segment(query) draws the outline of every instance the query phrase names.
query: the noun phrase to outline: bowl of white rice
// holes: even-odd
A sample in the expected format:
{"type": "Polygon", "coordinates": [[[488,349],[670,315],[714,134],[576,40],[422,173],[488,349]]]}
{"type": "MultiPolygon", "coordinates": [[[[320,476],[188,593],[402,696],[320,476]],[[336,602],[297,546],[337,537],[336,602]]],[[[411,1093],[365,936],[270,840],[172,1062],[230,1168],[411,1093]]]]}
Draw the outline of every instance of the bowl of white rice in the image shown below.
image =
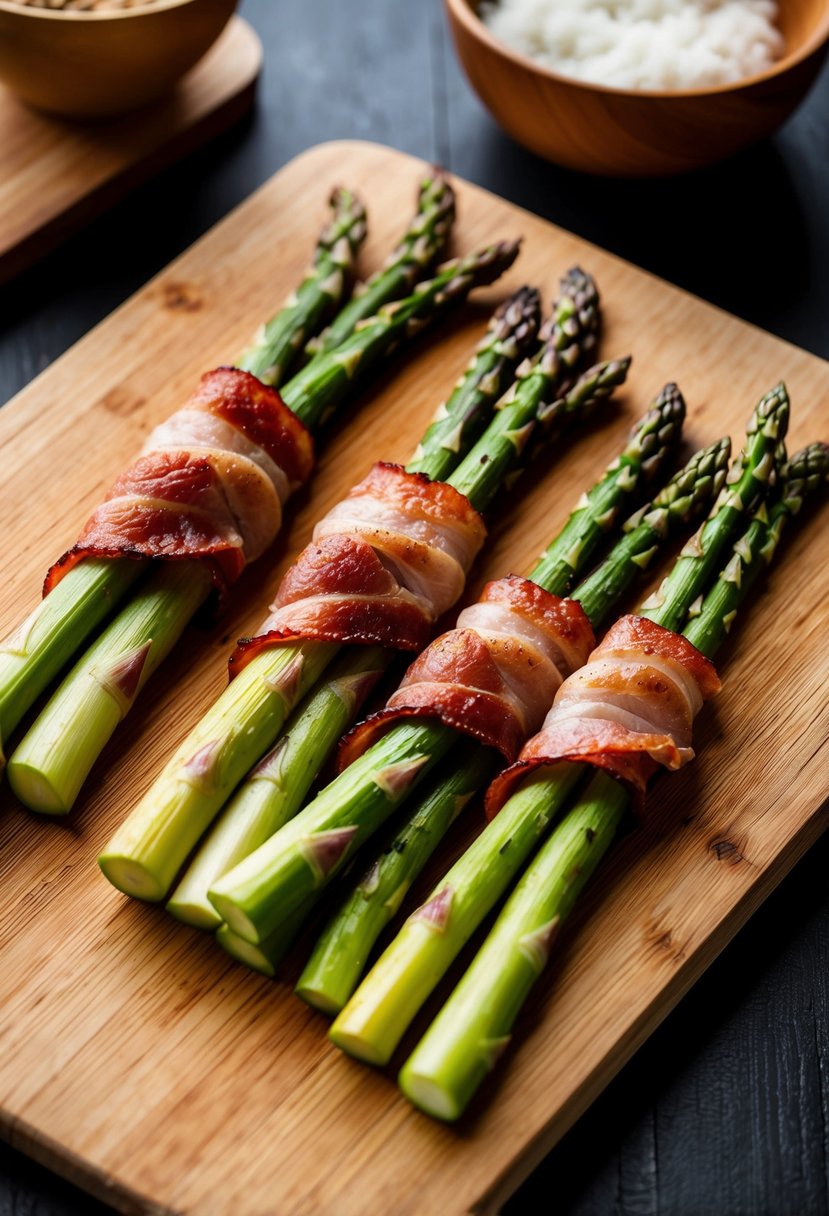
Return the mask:
{"type": "Polygon", "coordinates": [[[826,54],[829,43],[829,0],[444,0],[460,62],[481,100],[510,135],[537,154],[575,170],[615,176],[644,176],[685,172],[723,159],[773,133],[805,96],[826,54]]]}

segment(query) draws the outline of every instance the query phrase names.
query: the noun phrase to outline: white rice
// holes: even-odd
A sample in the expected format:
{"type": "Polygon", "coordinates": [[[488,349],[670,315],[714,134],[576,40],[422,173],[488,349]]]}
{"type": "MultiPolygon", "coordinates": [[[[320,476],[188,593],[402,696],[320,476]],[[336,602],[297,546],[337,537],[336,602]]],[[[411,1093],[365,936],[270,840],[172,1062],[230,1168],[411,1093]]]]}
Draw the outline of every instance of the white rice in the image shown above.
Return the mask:
{"type": "Polygon", "coordinates": [[[560,74],[595,83],[630,89],[679,90],[728,84],[767,70],[784,51],[784,41],[775,23],[779,6],[772,0],[485,0],[480,14],[495,37],[560,74]]]}

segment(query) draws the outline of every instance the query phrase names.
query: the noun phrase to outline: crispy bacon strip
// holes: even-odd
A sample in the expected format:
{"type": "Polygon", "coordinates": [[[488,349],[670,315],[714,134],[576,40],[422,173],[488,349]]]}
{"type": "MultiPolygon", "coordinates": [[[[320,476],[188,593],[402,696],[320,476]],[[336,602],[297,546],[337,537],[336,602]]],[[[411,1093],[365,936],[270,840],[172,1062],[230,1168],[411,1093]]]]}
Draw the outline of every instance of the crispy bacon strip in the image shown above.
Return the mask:
{"type": "Polygon", "coordinates": [[[660,766],[676,770],[694,757],[691,745],[693,720],[703,703],[719,691],[720,683],[714,665],[683,637],[642,617],[630,615],[616,621],[584,667],[572,674],[560,689],[539,733],[527,742],[517,762],[496,777],[487,794],[486,809],[490,818],[498,811],[524,776],[541,766],[564,761],[579,761],[604,770],[627,786],[637,809],[642,807],[648,780],[660,766]]]}
{"type": "Polygon", "coordinates": [[[550,594],[528,579],[513,576],[488,583],[479,601],[459,614],[457,627],[438,638],[410,666],[399,689],[389,698],[386,708],[357,726],[343,741],[340,754],[341,768],[353,761],[396,722],[409,717],[436,717],[444,724],[500,751],[509,762],[515,759],[523,740],[539,728],[553,694],[568,674],[585,662],[595,639],[587,617],[577,602],[550,594]]]}
{"type": "Polygon", "coordinates": [[[282,507],[289,494],[309,476],[314,461],[313,443],[309,432],[275,391],[247,372],[225,367],[207,373],[186,405],[152,431],[136,461],[118,478],[103,503],[92,514],[75,546],[52,566],[45,581],[45,594],[76,564],[89,556],[205,560],[218,587],[223,590],[272,542],[281,525],[282,507]]]}
{"type": "Polygon", "coordinates": [[[426,644],[434,622],[457,600],[464,588],[467,573],[485,538],[484,522],[466,497],[446,483],[431,481],[424,474],[410,473],[397,464],[379,463],[316,526],[313,540],[284,575],[270,614],[257,637],[241,641],[229,665],[233,676],[264,648],[305,639],[344,643],[377,644],[404,650],[419,650],[426,644]]]}

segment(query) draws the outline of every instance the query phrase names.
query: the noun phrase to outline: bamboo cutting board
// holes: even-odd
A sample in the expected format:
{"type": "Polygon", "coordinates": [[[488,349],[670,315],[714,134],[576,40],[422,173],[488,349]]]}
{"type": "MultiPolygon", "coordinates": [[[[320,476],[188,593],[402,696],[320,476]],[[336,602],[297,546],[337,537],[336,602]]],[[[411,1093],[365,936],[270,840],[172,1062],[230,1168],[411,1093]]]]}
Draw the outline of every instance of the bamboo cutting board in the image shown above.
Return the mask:
{"type": "MultiPolygon", "coordinates": [[[[635,353],[630,385],[604,422],[519,487],[498,515],[492,543],[468,590],[472,599],[485,577],[525,568],[613,453],[634,416],[667,378],[678,378],[690,404],[686,440],[695,447],[729,429],[739,445],[746,418],[759,394],[783,376],[795,403],[792,448],[825,432],[829,365],[740,322],[474,187],[461,183],[457,246],[523,233],[526,248],[514,270],[436,340],[425,339],[396,378],[379,380],[329,439],[312,489],[299,497],[277,552],[243,577],[219,626],[204,634],[192,629],[95,769],[88,792],[67,824],[28,816],[5,792],[0,823],[0,1124],[10,1141],[126,1212],[317,1216],[493,1212],[604,1086],[825,826],[828,654],[823,643],[829,566],[815,539],[829,521],[826,508],[792,537],[779,567],[724,658],[725,690],[699,719],[699,761],[657,787],[648,826],[627,835],[597,878],[522,1019],[506,1065],[481,1092],[477,1112],[453,1129],[432,1123],[401,1100],[393,1077],[347,1060],[326,1042],[324,1020],[294,998],[286,982],[271,983],[233,964],[208,940],[154,908],[128,901],[102,880],[93,858],[222,682],[229,640],[256,626],[289,558],[308,538],[313,522],[376,458],[406,458],[433,407],[451,387],[494,302],[525,279],[540,283],[548,300],[560,273],[576,260],[597,275],[606,316],[604,353],[635,353]]],[[[177,406],[200,372],[232,357],[305,266],[331,183],[353,184],[370,203],[371,231],[363,269],[376,267],[411,208],[418,166],[407,157],[370,144],[322,145],[292,163],[36,380],[0,416],[2,511],[9,546],[0,593],[0,632],[18,620],[34,599],[43,573],[153,423],[177,406]]]]}
{"type": "Polygon", "coordinates": [[[167,97],[121,118],[95,122],[80,122],[39,113],[21,104],[6,87],[0,86],[0,284],[40,258],[143,181],[230,127],[251,107],[263,52],[257,35],[245,21],[235,16],[214,46],[167,97]]]}

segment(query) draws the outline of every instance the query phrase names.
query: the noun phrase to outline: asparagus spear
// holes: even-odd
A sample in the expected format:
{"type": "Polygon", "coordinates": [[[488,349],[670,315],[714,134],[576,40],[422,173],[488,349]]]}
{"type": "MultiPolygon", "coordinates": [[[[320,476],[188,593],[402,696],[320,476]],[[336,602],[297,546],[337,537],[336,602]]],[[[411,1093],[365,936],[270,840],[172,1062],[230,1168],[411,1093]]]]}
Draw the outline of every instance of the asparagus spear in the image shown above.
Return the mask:
{"type": "MultiPolygon", "coordinates": [[[[456,739],[456,732],[438,722],[423,718],[397,724],[294,819],[212,887],[208,897],[236,933],[254,943],[274,930],[283,917],[327,883],[351,853],[393,813],[417,782],[444,755],[456,739]],[[319,847],[326,849],[326,866],[318,865],[316,852],[319,847]],[[389,768],[394,770],[394,780],[389,779],[389,768]]],[[[647,461],[655,470],[653,438],[663,457],[679,430],[684,404],[672,386],[635,432],[627,450],[577,509],[584,545],[574,547],[572,526],[568,525],[568,551],[572,562],[571,573],[558,575],[565,583],[581,561],[585,563],[601,537],[601,521],[636,483],[633,463],[647,461]]],[[[558,569],[545,554],[542,558],[541,570],[558,569]]],[[[480,466],[484,477],[489,465],[480,466]]]]}
{"type": "MultiPolygon", "coordinates": [[[[638,510],[623,526],[622,535],[601,564],[574,592],[595,628],[634,579],[664,545],[714,498],[725,476],[730,445],[726,439],[695,454],[684,468],[675,474],[651,502],[638,510]]],[[[367,953],[377,936],[373,934],[374,895],[351,892],[344,899],[342,908],[332,917],[299,980],[298,995],[327,1012],[336,1014],[344,1005],[358,984],[367,953]]],[[[542,558],[532,577],[537,578],[539,571],[551,571],[548,555],[557,548],[555,541],[542,558]]],[[[568,571],[559,568],[559,582],[549,586],[567,589],[569,582],[568,571]]],[[[425,807],[420,805],[408,822],[413,825],[425,814],[425,807]]],[[[405,870],[409,884],[416,877],[413,864],[405,870]]],[[[462,780],[465,763],[460,762],[454,776],[462,780]]],[[[374,862],[381,873],[386,863],[381,855],[374,862]]],[[[571,522],[563,532],[573,537],[571,522]]],[[[398,832],[404,840],[408,825],[398,832]]],[[[430,827],[434,839],[440,828],[430,827]]]]}
{"type": "MultiPolygon", "coordinates": [[[[206,895],[211,883],[244,858],[296,813],[303,803],[308,789],[378,678],[395,655],[378,647],[347,648],[319,690],[308,694],[305,704],[297,709],[272,750],[234,794],[197,853],[167,905],[174,916],[199,927],[214,928],[222,922],[206,895]]],[[[536,339],[540,317],[538,292],[525,286],[498,307],[472,359],[447,402],[441,405],[413,459],[413,467],[436,479],[446,474],[470,447],[483,429],[494,405],[511,380],[519,360],[536,339]]]]}
{"type": "MultiPolygon", "coordinates": [[[[43,691],[148,568],[147,561],[90,559],[75,566],[0,647],[0,747],[43,691]]],[[[344,293],[347,275],[366,232],[364,207],[352,193],[339,189],[331,198],[335,218],[319,237],[314,268],[299,289],[297,303],[289,301],[264,328],[271,336],[258,354],[248,351],[240,357],[239,365],[263,376],[269,367],[274,368],[270,383],[278,382],[276,364],[284,365],[284,351],[299,343],[310,332],[311,318],[335,307],[344,293]]],[[[4,760],[0,750],[0,769],[4,760]]]]}
{"type": "Polygon", "coordinates": [[[332,192],[330,202],[334,215],[318,239],[314,262],[297,290],[291,293],[279,313],[263,326],[239,358],[238,367],[253,373],[266,384],[277,386],[284,381],[304,342],[320,330],[345,294],[345,288],[353,273],[354,255],[367,234],[365,208],[357,196],[342,187],[332,192]]]}
{"type": "MultiPolygon", "coordinates": [[[[149,579],[141,601],[128,604],[95,644],[91,653],[81,658],[20,744],[9,764],[9,778],[17,795],[27,806],[45,813],[68,813],[77,796],[81,785],[113,731],[133,705],[140,688],[168,654],[198,606],[211,589],[204,569],[190,566],[199,592],[177,597],[173,585],[179,576],[172,563],[159,564],[149,579]],[[111,672],[119,669],[126,655],[141,655],[140,680],[130,682],[131,695],[113,700],[111,672]],[[153,633],[143,626],[152,619],[153,633]]],[[[442,266],[433,280],[419,284],[411,296],[386,306],[335,350],[321,354],[287,384],[281,393],[286,403],[312,428],[320,425],[327,410],[344,397],[356,381],[400,339],[416,331],[476,287],[496,280],[517,256],[518,244],[504,241],[442,266]]]]}
{"type": "Polygon", "coordinates": [[[390,253],[383,268],[354,289],[352,297],[328,328],[307,343],[306,352],[312,356],[339,346],[363,319],[373,316],[388,301],[406,296],[443,249],[455,218],[455,195],[451,184],[443,171],[435,165],[420,183],[417,211],[396,248],[390,253]]]}
{"type": "MultiPolygon", "coordinates": [[[[429,899],[451,899],[451,915],[444,931],[437,931],[415,911],[332,1025],[331,1037],[341,1048],[371,1063],[386,1063],[411,1020],[468,939],[502,895],[572,793],[582,774],[578,765],[558,765],[550,774],[537,773],[528,779],[441,880],[429,899]]],[[[730,483],[718,497],[702,530],[707,551],[722,552],[743,529],[752,504],[767,486],[777,446],[787,428],[789,408],[785,391],[763,398],[750,419],[746,444],[729,471],[730,483]]],[[[682,578],[686,612],[709,583],[708,562],[697,560],[693,567],[697,578],[682,578]]],[[[682,605],[677,593],[665,598],[672,616],[681,614],[682,605]]]]}
{"type": "MultiPolygon", "coordinates": [[[[509,1043],[515,1018],[548,960],[552,944],[579,893],[612,842],[628,805],[625,788],[600,771],[589,780],[583,795],[561,821],[525,873],[468,971],[402,1070],[399,1081],[406,1095],[426,1112],[444,1119],[456,1119],[509,1043]]],[[[785,522],[799,511],[804,498],[829,479],[829,446],[815,443],[793,458],[778,492],[769,504],[763,503],[733,550],[732,557],[704,599],[698,616],[684,629],[684,635],[712,658],[727,634],[735,616],[762,567],[773,559],[785,522]]],[[[545,798],[545,781],[535,784],[536,798],[545,798]]]]}

